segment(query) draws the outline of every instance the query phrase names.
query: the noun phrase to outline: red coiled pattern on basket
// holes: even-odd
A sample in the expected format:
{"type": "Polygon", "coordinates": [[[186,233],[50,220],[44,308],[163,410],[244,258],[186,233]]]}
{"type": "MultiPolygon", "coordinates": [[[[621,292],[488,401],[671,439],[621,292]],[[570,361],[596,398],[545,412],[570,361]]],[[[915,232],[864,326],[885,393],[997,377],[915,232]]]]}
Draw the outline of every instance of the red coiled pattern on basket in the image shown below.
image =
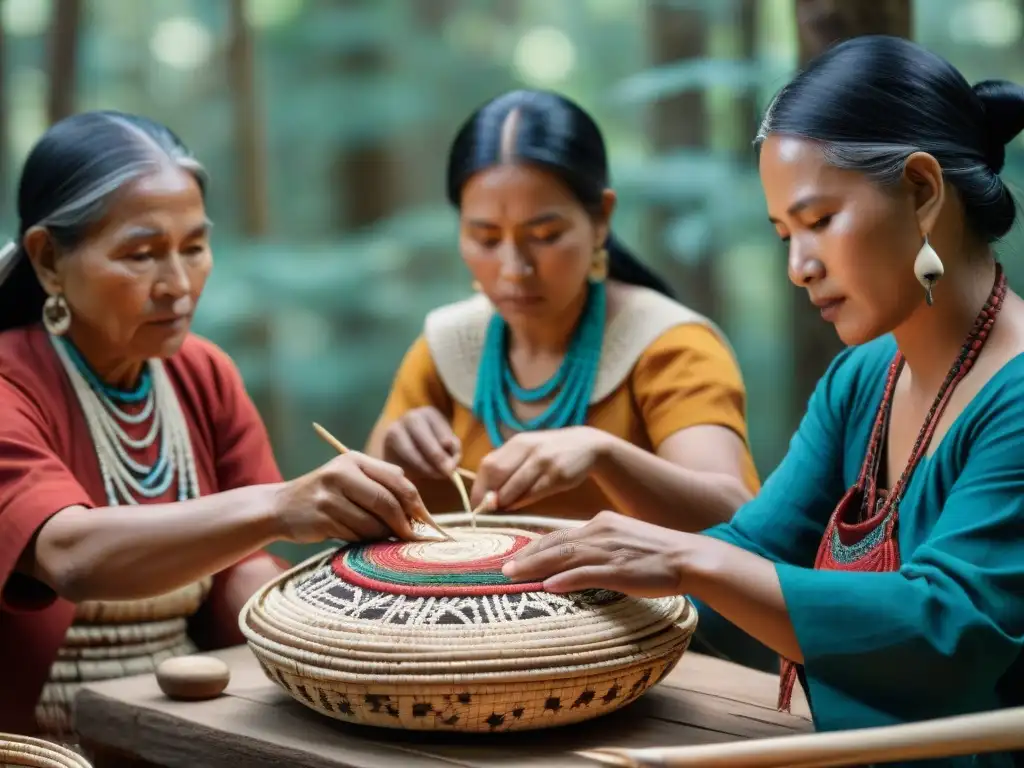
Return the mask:
{"type": "Polygon", "coordinates": [[[479,530],[458,532],[456,542],[379,542],[347,545],[333,557],[331,564],[334,574],[349,584],[386,593],[434,597],[507,594],[543,591],[542,582],[518,583],[509,581],[501,572],[501,566],[532,541],[532,537],[516,532],[479,530]]]}

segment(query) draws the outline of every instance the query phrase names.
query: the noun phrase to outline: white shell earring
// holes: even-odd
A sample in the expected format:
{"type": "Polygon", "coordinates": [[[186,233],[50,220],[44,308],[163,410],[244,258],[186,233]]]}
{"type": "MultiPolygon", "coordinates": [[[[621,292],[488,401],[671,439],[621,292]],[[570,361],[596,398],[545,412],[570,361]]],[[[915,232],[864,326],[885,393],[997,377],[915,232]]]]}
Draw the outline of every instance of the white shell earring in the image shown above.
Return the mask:
{"type": "Polygon", "coordinates": [[[930,307],[933,303],[933,296],[932,292],[935,285],[944,273],[943,263],[936,252],[931,246],[926,235],[924,241],[915,259],[914,266],[915,275],[925,290],[926,302],[930,307]]]}
{"type": "Polygon", "coordinates": [[[69,330],[71,322],[71,313],[68,305],[62,294],[48,296],[44,304],[42,315],[43,325],[50,334],[56,336],[62,336],[69,330]]]}

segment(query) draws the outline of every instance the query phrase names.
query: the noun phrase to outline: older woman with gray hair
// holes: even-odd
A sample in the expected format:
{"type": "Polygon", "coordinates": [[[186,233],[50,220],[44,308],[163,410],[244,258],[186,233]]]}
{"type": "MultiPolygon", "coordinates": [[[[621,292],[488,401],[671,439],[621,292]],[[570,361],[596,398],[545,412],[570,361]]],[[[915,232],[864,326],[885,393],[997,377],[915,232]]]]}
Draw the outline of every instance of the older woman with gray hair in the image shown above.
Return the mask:
{"type": "Polygon", "coordinates": [[[343,455],[294,480],[283,483],[264,426],[231,359],[213,344],[190,333],[191,321],[212,265],[203,168],[169,129],[141,117],[108,111],[78,114],[50,127],[28,156],[18,189],[19,234],[0,259],[0,655],[6,666],[0,693],[0,731],[64,736],[68,729],[68,704],[81,681],[107,676],[112,666],[122,674],[146,672],[163,658],[241,641],[236,619],[243,602],[280,568],[262,548],[276,540],[300,542],[416,535],[411,521],[430,521],[417,491],[396,467],[358,453],[343,455]],[[119,663],[97,665],[105,657],[119,663]]]}

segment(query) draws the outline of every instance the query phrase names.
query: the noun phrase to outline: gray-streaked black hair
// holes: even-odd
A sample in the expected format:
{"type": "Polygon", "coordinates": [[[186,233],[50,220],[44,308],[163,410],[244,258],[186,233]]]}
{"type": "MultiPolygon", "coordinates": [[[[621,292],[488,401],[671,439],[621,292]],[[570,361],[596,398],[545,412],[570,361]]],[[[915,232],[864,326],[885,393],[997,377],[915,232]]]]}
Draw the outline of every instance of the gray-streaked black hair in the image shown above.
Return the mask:
{"type": "Polygon", "coordinates": [[[22,247],[23,236],[31,227],[44,226],[58,247],[72,248],[81,243],[91,227],[106,215],[111,197],[126,184],[169,163],[177,165],[194,175],[204,196],[207,182],[205,171],[181,140],[165,126],[140,116],[106,110],[76,114],[52,125],[31,150],[23,168],[18,189],[19,234],[0,265],[0,331],[25,326],[39,321],[46,296],[22,247]]]}
{"type": "Polygon", "coordinates": [[[988,80],[971,86],[957,69],[944,59],[903,38],[870,34],[835,45],[814,60],[777,94],[767,110],[754,143],[758,152],[769,134],[786,134],[820,142],[827,162],[835,167],[858,171],[885,185],[900,180],[906,160],[914,152],[930,153],[940,165],[945,178],[960,194],[969,226],[987,242],[995,242],[1012,230],[1018,205],[999,175],[1005,162],[1006,145],[1024,129],[1024,87],[1006,81],[988,80]]]}

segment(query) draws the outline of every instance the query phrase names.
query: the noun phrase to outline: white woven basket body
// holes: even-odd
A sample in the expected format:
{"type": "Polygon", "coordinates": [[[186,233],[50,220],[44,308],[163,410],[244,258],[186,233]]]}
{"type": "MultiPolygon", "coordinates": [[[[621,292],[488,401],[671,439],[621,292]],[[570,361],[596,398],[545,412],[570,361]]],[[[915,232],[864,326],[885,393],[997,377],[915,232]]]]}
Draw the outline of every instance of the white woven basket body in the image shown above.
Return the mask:
{"type": "Polygon", "coordinates": [[[78,754],[64,747],[41,739],[12,734],[0,733],[0,768],[91,768],[90,763],[78,754]]]}
{"type": "Polygon", "coordinates": [[[637,699],[675,667],[688,646],[697,622],[696,609],[684,598],[637,599],[602,591],[557,595],[538,589],[509,593],[491,585],[500,580],[500,567],[492,570],[484,587],[459,570],[459,557],[466,551],[467,562],[501,562],[507,546],[572,523],[542,518],[480,516],[477,530],[458,526],[458,516],[438,516],[458,541],[454,544],[410,544],[400,549],[404,564],[444,562],[456,579],[484,592],[448,595],[451,586],[443,575],[419,593],[401,585],[405,573],[378,568],[379,581],[359,581],[377,547],[331,550],[292,568],[253,596],[240,614],[240,626],[266,675],[302,704],[332,718],[365,725],[418,730],[486,732],[534,729],[573,723],[612,712],[637,699]],[[397,581],[378,588],[390,573],[397,581]],[[361,561],[352,551],[370,553],[361,561]]]}

